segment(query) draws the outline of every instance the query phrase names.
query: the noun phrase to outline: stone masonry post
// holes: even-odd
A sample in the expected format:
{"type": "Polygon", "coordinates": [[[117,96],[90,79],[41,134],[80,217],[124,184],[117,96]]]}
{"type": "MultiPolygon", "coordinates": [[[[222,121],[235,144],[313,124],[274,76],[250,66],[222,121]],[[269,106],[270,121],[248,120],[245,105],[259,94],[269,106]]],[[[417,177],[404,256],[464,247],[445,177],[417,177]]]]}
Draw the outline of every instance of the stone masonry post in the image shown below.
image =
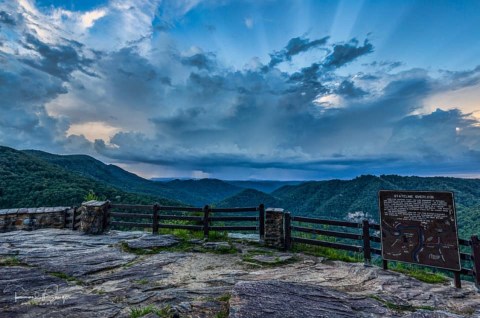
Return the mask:
{"type": "Polygon", "coordinates": [[[82,203],[80,210],[80,221],[80,230],[86,234],[102,234],[105,230],[105,222],[107,215],[108,211],[109,201],[99,201],[93,200],[86,202],[82,203]]]}
{"type": "Polygon", "coordinates": [[[285,247],[284,217],[285,214],[284,209],[278,208],[268,208],[265,212],[265,234],[264,238],[265,246],[272,247],[280,249],[284,249],[285,247]]]}

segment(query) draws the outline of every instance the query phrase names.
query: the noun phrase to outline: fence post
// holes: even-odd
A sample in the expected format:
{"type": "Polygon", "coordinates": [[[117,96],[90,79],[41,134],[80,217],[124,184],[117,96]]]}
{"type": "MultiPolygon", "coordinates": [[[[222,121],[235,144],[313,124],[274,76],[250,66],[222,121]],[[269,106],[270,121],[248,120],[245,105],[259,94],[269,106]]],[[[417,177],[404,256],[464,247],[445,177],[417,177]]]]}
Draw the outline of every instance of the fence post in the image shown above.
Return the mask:
{"type": "Polygon", "coordinates": [[[67,223],[68,209],[65,209],[63,212],[63,228],[66,228],[67,223]]]}
{"type": "Polygon", "coordinates": [[[384,259],[382,261],[382,266],[383,270],[388,270],[388,261],[384,259]]]}
{"type": "Polygon", "coordinates": [[[461,287],[461,280],[460,271],[453,271],[454,277],[454,284],[455,288],[456,288],[460,289],[461,287]]]}
{"type": "Polygon", "coordinates": [[[260,240],[264,239],[265,231],[265,208],[264,204],[260,204],[258,210],[259,208],[259,232],[260,240]]]}
{"type": "Polygon", "coordinates": [[[286,211],[284,215],[284,227],[285,227],[284,231],[285,239],[285,250],[290,250],[292,241],[291,240],[291,216],[290,212],[286,211]]]}
{"type": "Polygon", "coordinates": [[[71,229],[74,230],[75,230],[76,215],[77,211],[77,207],[74,207],[73,210],[72,218],[72,222],[71,229]]]}
{"type": "Polygon", "coordinates": [[[477,235],[473,235],[475,236],[471,236],[471,245],[472,255],[474,263],[473,270],[474,274],[474,278],[475,284],[478,290],[480,291],[480,241],[477,235]]]}
{"type": "Polygon", "coordinates": [[[210,209],[208,205],[205,205],[203,209],[204,216],[203,220],[203,224],[204,238],[208,238],[209,234],[209,211],[210,209]]]}
{"type": "Polygon", "coordinates": [[[363,244],[364,262],[367,266],[371,265],[371,253],[370,238],[369,223],[367,219],[362,220],[362,228],[363,244]]]}
{"type": "Polygon", "coordinates": [[[159,224],[158,226],[159,221],[158,217],[159,205],[157,202],[153,207],[153,211],[152,228],[152,234],[158,234],[159,230],[159,224]]]}

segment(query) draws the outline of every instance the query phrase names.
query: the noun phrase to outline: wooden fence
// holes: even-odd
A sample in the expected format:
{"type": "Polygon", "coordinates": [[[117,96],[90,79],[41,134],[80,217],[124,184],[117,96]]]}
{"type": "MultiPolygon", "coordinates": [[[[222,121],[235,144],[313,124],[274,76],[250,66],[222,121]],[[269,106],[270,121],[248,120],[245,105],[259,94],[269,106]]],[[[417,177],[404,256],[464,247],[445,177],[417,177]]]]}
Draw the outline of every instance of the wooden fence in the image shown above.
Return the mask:
{"type": "Polygon", "coordinates": [[[203,231],[204,236],[208,237],[210,231],[256,231],[262,239],[265,225],[265,208],[263,203],[256,207],[236,208],[212,208],[207,205],[203,207],[187,207],[152,205],[140,205],[110,204],[108,209],[107,220],[107,226],[112,227],[137,228],[151,228],[153,234],[158,234],[160,229],[183,229],[195,231],[203,231]],[[232,225],[219,225],[218,222],[233,222],[238,224],[232,225]],[[184,224],[174,223],[170,221],[182,221],[184,224]],[[244,225],[244,223],[250,223],[250,225],[244,225]],[[194,224],[186,224],[188,222],[194,224]]]}
{"type": "MultiPolygon", "coordinates": [[[[375,223],[371,223],[367,220],[363,220],[362,223],[323,219],[295,216],[291,216],[290,213],[285,213],[285,243],[286,249],[290,249],[294,243],[298,243],[325,247],[353,252],[362,253],[365,262],[369,264],[372,258],[372,254],[382,256],[381,248],[372,247],[372,242],[377,243],[381,243],[380,233],[380,225],[375,223]],[[324,239],[308,238],[299,237],[296,233],[308,233],[318,235],[327,238],[341,239],[356,242],[352,244],[341,242],[332,242],[324,239]],[[315,225],[320,225],[344,228],[357,229],[352,231],[334,231],[329,229],[315,228],[315,225]],[[377,233],[370,233],[375,230],[377,233]]],[[[460,275],[465,275],[473,277],[477,286],[480,286],[480,242],[477,236],[472,236],[470,240],[459,239],[459,243],[460,247],[470,247],[470,253],[459,252],[462,263],[470,263],[471,267],[462,267],[460,271],[453,271],[456,287],[461,288],[460,275]]],[[[382,260],[383,268],[388,270],[388,260],[382,260]]]]}

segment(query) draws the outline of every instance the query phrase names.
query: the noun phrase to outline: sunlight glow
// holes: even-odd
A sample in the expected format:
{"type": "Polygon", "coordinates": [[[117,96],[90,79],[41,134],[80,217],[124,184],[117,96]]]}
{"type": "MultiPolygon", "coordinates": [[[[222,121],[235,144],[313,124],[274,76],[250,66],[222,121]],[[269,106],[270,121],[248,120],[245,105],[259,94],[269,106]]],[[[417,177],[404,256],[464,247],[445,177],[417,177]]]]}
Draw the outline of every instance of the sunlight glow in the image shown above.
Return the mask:
{"type": "Polygon", "coordinates": [[[70,126],[70,127],[67,131],[67,136],[74,135],[82,135],[89,141],[93,142],[97,139],[101,139],[108,144],[110,140],[110,138],[122,129],[115,127],[111,126],[104,122],[88,122],[86,123],[78,124],[74,124],[70,126]]]}

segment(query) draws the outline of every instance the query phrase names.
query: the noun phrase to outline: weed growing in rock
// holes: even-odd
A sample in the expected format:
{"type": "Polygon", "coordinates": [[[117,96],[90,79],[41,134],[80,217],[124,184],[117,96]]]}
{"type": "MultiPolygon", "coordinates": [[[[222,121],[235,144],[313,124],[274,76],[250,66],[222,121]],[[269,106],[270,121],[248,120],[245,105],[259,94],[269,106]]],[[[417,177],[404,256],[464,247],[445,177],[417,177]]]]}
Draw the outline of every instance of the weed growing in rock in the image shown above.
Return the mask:
{"type": "Polygon", "coordinates": [[[171,306],[169,305],[166,306],[161,308],[156,307],[152,305],[147,305],[149,306],[135,308],[131,308],[130,311],[130,318],[138,318],[142,317],[151,313],[153,313],[162,318],[169,318],[173,317],[173,314],[171,310],[171,306]]]}
{"type": "Polygon", "coordinates": [[[50,272],[49,274],[58,278],[64,279],[65,280],[69,282],[73,282],[78,285],[83,285],[83,282],[77,278],[72,276],[69,276],[68,274],[61,272],[50,272]]]}
{"type": "Polygon", "coordinates": [[[434,284],[439,284],[444,283],[448,281],[448,278],[438,273],[434,273],[425,269],[409,268],[399,266],[398,263],[396,267],[391,268],[392,270],[412,277],[423,282],[434,284]]]}
{"type": "Polygon", "coordinates": [[[300,252],[311,255],[319,257],[323,257],[327,258],[331,260],[338,260],[346,262],[363,262],[363,254],[344,251],[331,248],[302,244],[294,244],[292,248],[292,252],[300,252]]]}
{"type": "Polygon", "coordinates": [[[10,257],[0,258],[0,266],[15,266],[24,265],[16,256],[12,256],[10,257]]]}
{"type": "Polygon", "coordinates": [[[148,282],[148,279],[142,279],[134,281],[134,283],[141,285],[145,285],[148,284],[149,280],[148,282]]]}

